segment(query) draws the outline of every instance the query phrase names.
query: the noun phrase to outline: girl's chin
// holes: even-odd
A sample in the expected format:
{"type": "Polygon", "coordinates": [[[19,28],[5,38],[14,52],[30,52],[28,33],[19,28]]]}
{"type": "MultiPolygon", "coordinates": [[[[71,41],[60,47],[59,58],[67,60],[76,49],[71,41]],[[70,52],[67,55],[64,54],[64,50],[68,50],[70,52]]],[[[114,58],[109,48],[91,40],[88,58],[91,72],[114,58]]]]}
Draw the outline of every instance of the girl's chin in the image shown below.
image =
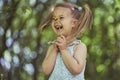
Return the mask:
{"type": "Polygon", "coordinates": [[[64,35],[62,36],[67,37],[66,35],[61,33],[62,34],[56,33],[57,37],[58,36],[64,35]]]}
{"type": "Polygon", "coordinates": [[[63,34],[56,33],[57,36],[59,36],[63,34]]]}

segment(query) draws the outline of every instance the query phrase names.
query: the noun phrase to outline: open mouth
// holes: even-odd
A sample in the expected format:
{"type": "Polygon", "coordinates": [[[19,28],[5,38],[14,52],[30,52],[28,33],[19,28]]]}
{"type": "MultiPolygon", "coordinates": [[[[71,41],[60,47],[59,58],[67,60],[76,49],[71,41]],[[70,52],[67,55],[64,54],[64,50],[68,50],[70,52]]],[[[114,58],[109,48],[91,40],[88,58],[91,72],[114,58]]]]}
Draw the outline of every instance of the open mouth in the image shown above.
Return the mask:
{"type": "Polygon", "coordinates": [[[63,27],[62,25],[55,25],[55,28],[56,30],[62,32],[60,31],[64,28],[63,27]]]}

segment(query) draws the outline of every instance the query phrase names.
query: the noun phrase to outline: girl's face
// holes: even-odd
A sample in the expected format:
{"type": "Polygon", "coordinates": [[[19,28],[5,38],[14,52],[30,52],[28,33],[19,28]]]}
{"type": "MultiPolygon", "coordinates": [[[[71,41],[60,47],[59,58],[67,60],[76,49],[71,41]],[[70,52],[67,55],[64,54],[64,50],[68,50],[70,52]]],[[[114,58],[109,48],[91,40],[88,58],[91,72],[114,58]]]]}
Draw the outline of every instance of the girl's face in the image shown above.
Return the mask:
{"type": "Polygon", "coordinates": [[[59,7],[58,7],[54,9],[53,14],[52,23],[52,27],[54,31],[57,35],[65,35],[63,36],[67,37],[71,35],[73,31],[72,30],[75,25],[74,23],[74,19],[71,14],[71,12],[69,8],[59,7]]]}

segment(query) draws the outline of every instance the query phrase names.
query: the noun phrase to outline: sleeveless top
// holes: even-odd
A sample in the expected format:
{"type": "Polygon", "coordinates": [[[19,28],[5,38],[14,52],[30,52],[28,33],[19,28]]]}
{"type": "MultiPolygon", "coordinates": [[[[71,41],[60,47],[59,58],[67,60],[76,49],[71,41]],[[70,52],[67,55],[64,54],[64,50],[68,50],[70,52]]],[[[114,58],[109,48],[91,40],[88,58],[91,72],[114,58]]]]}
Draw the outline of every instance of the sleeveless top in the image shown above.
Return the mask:
{"type": "MultiPolygon", "coordinates": [[[[53,70],[49,78],[49,80],[84,80],[84,77],[85,65],[81,73],[77,75],[72,75],[72,74],[67,68],[62,59],[61,53],[59,52],[58,52],[55,65],[53,70]]],[[[69,50],[71,55],[73,56],[74,54],[74,46],[81,43],[81,41],[79,40],[75,40],[77,41],[73,41],[68,48],[68,50],[69,50]]]]}

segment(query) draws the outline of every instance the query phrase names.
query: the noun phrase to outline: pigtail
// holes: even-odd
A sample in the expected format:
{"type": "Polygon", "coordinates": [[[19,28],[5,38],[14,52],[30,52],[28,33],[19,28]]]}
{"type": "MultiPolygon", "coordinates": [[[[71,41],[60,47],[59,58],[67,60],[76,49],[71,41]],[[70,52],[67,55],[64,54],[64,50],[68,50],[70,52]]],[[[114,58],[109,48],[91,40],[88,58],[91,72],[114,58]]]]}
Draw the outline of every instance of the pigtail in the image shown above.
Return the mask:
{"type": "Polygon", "coordinates": [[[82,36],[88,26],[91,26],[93,19],[92,13],[88,5],[86,3],[83,7],[83,9],[79,19],[78,23],[77,27],[78,25],[76,33],[78,37],[79,36],[82,36]]]}
{"type": "Polygon", "coordinates": [[[40,26],[40,30],[42,31],[49,26],[52,20],[52,12],[42,23],[40,26]]]}

